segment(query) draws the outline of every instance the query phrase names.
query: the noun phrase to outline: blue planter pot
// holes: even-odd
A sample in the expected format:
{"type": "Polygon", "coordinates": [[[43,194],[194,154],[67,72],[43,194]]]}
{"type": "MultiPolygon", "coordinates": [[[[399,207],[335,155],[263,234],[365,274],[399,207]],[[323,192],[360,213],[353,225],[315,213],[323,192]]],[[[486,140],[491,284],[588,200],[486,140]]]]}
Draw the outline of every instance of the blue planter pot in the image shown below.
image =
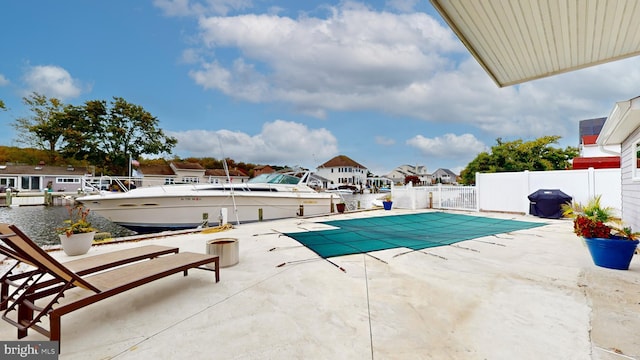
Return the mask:
{"type": "Polygon", "coordinates": [[[614,238],[607,239],[599,238],[584,238],[592,258],[595,265],[602,267],[621,270],[627,270],[639,242],[638,240],[633,241],[614,238]]]}
{"type": "Polygon", "coordinates": [[[393,201],[384,201],[383,204],[384,210],[391,210],[393,201]]]}

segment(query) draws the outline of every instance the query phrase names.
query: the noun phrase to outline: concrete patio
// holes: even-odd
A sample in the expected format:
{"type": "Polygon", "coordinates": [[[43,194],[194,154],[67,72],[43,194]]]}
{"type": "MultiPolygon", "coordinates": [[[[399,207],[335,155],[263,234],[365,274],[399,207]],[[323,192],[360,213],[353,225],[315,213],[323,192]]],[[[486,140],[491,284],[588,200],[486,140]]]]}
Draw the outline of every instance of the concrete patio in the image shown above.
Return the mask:
{"type": "MultiPolygon", "coordinates": [[[[142,240],[146,243],[179,246],[181,251],[205,252],[207,240],[229,237],[240,239],[239,264],[221,269],[221,281],[215,284],[212,272],[194,270],[186,277],[175,275],[132,290],[62,317],[62,359],[507,359],[640,359],[640,256],[635,256],[628,271],[610,270],[594,266],[581,240],[573,234],[571,220],[553,220],[509,214],[475,213],[471,215],[548,223],[542,227],[466,241],[453,245],[417,251],[398,249],[323,259],[281,232],[324,229],[323,220],[410,213],[403,210],[377,210],[308,219],[291,219],[241,225],[219,233],[197,233],[142,240]]],[[[0,340],[16,340],[16,329],[0,320],[0,340]]],[[[94,246],[89,255],[142,243],[130,243],[94,246]]],[[[25,340],[42,341],[47,339],[32,330],[25,340]]],[[[53,255],[63,261],[70,258],[57,250],[53,255]]]]}

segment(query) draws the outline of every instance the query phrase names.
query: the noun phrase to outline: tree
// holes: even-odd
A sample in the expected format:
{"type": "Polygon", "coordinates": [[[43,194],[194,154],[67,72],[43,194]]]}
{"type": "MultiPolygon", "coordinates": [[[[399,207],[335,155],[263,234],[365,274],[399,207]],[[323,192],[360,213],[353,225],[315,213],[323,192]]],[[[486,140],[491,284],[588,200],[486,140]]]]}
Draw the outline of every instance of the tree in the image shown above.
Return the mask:
{"type": "Polygon", "coordinates": [[[162,130],[158,128],[158,119],[152,115],[139,105],[130,104],[120,97],[114,97],[109,105],[103,100],[95,100],[87,101],[83,107],[67,107],[63,122],[65,129],[64,137],[66,144],[63,151],[66,156],[86,160],[112,175],[124,175],[128,173],[130,159],[138,159],[142,154],[150,155],[166,153],[170,153],[177,142],[175,138],[166,136],[162,130]]]}
{"type": "Polygon", "coordinates": [[[6,107],[2,99],[0,99],[0,110],[6,110],[6,107]]]}
{"type": "Polygon", "coordinates": [[[478,172],[490,173],[497,172],[515,172],[527,170],[534,171],[556,170],[569,168],[571,159],[578,156],[579,152],[577,148],[568,146],[566,149],[552,147],[551,144],[556,144],[561,136],[545,136],[535,140],[526,142],[519,140],[509,142],[505,142],[500,138],[496,139],[497,145],[493,146],[490,153],[484,152],[477,155],[475,159],[471,161],[461,173],[462,182],[466,184],[475,184],[475,174],[478,172]]]}
{"type": "Polygon", "coordinates": [[[409,183],[410,181],[414,186],[420,184],[420,180],[418,176],[412,175],[407,175],[406,177],[405,175],[404,183],[405,185],[409,183]]]}
{"type": "Polygon", "coordinates": [[[64,104],[59,100],[55,98],[48,98],[44,95],[34,92],[30,95],[23,98],[23,103],[30,108],[32,115],[28,117],[17,118],[12,125],[17,131],[19,136],[16,141],[31,147],[48,151],[49,162],[53,163],[57,154],[58,146],[61,142],[64,129],[61,123],[61,117],[63,113],[64,104]]]}

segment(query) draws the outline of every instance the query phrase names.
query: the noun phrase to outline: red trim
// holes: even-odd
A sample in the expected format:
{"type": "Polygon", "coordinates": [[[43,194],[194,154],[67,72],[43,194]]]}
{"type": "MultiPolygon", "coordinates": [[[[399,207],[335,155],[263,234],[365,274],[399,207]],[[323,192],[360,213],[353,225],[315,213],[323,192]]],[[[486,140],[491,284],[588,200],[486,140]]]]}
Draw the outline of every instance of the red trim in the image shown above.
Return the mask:
{"type": "Polygon", "coordinates": [[[595,145],[598,137],[598,135],[584,135],[582,138],[582,144],[585,145],[595,145]]]}
{"type": "Polygon", "coordinates": [[[573,159],[573,169],[587,169],[591,167],[595,169],[612,168],[620,168],[620,156],[609,156],[607,157],[582,157],[573,159]]]}

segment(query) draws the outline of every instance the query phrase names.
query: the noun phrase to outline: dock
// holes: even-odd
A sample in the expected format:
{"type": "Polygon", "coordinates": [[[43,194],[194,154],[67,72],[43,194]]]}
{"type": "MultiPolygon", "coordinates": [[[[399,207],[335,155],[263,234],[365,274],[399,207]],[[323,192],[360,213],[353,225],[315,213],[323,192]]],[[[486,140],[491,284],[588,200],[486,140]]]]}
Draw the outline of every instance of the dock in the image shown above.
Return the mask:
{"type": "Polygon", "coordinates": [[[15,193],[9,192],[4,193],[0,193],[0,207],[31,206],[47,205],[52,206],[65,206],[74,204],[76,197],[81,196],[77,193],[65,192],[19,192],[15,193]]]}

